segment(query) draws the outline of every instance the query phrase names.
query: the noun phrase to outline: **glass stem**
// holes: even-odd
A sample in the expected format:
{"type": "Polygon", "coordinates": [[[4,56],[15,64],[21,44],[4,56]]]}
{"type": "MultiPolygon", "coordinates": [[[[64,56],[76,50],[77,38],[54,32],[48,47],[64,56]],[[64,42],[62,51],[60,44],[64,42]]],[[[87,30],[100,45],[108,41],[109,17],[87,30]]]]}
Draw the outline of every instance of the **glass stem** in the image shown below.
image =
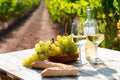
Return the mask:
{"type": "Polygon", "coordinates": [[[104,62],[99,58],[98,51],[98,45],[95,45],[96,57],[96,64],[99,64],[104,62]]]}
{"type": "Polygon", "coordinates": [[[95,46],[96,58],[98,58],[98,51],[97,48],[98,50],[98,45],[95,45],[95,46]]]}
{"type": "Polygon", "coordinates": [[[83,45],[82,45],[80,46],[79,47],[79,60],[81,63],[82,64],[86,64],[86,58],[85,53],[83,53],[82,49],[83,45]]]}
{"type": "Polygon", "coordinates": [[[77,47],[79,48],[79,61],[83,61],[81,59],[81,54],[82,50],[81,52],[81,46],[77,47]]]}

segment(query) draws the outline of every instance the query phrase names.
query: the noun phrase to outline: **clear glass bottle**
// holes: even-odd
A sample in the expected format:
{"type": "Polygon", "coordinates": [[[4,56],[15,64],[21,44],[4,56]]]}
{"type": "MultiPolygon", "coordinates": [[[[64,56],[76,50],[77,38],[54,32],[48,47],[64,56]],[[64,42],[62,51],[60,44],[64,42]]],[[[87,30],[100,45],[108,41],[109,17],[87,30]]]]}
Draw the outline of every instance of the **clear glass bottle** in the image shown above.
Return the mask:
{"type": "MultiPolygon", "coordinates": [[[[92,35],[96,34],[97,32],[97,24],[92,18],[92,11],[91,7],[88,6],[86,9],[86,15],[87,17],[85,22],[83,23],[84,35],[88,36],[92,35]]],[[[97,50],[94,44],[89,40],[88,41],[88,37],[87,38],[87,39],[85,47],[85,54],[86,58],[88,61],[93,63],[96,62],[97,52],[96,53],[97,50]]]]}
{"type": "Polygon", "coordinates": [[[97,26],[96,22],[92,19],[92,10],[90,6],[89,5],[86,9],[86,16],[87,16],[86,20],[83,24],[84,31],[84,35],[93,34],[95,34],[97,30],[97,26]]]}

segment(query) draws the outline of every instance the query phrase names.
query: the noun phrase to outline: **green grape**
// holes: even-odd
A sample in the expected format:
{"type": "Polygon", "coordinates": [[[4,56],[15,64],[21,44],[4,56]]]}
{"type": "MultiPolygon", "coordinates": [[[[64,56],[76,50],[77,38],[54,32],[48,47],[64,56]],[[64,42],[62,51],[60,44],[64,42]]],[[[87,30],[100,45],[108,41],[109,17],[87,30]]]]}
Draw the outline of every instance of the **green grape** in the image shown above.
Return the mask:
{"type": "Polygon", "coordinates": [[[43,54],[39,54],[39,60],[46,60],[47,58],[48,57],[43,54]]]}
{"type": "Polygon", "coordinates": [[[57,41],[60,41],[62,38],[59,34],[57,37],[57,41]]]}
{"type": "Polygon", "coordinates": [[[25,59],[22,63],[23,66],[25,66],[29,67],[31,64],[33,62],[28,59],[25,59]]]}
{"type": "Polygon", "coordinates": [[[39,42],[40,47],[42,47],[46,44],[42,41],[39,42]]]}
{"type": "Polygon", "coordinates": [[[50,48],[50,46],[45,46],[44,49],[45,47],[44,55],[48,57],[48,55],[49,57],[48,52],[50,48]]]}
{"type": "Polygon", "coordinates": [[[60,55],[62,51],[60,51],[62,50],[58,47],[55,48],[55,53],[56,55],[60,55]]]}
{"type": "Polygon", "coordinates": [[[60,52],[60,48],[58,47],[55,48],[56,52],[60,52]]]}
{"type": "Polygon", "coordinates": [[[67,40],[70,42],[72,42],[73,35],[71,35],[67,37],[67,40]]]}
{"type": "Polygon", "coordinates": [[[51,46],[52,49],[55,49],[56,47],[55,43],[54,45],[53,43],[51,46]]]}
{"type": "Polygon", "coordinates": [[[35,45],[35,50],[38,54],[39,53],[41,52],[39,43],[38,43],[36,44],[35,45]]]}
{"type": "Polygon", "coordinates": [[[71,45],[72,52],[77,52],[78,47],[72,42],[71,41],[70,47],[71,45]]]}
{"type": "Polygon", "coordinates": [[[54,43],[56,46],[60,46],[61,45],[59,41],[55,41],[54,43]]]}
{"type": "Polygon", "coordinates": [[[33,61],[34,63],[34,61],[39,59],[38,56],[38,54],[37,53],[33,53],[32,55],[28,57],[24,60],[23,60],[22,64],[24,65],[22,66],[30,66],[33,61]]]}
{"type": "Polygon", "coordinates": [[[57,55],[55,51],[53,50],[49,50],[48,54],[50,55],[48,56],[56,56],[57,55]]]}
{"type": "Polygon", "coordinates": [[[50,56],[52,56],[52,51],[50,49],[48,52],[49,57],[50,56]]]}
{"type": "Polygon", "coordinates": [[[69,45],[67,43],[67,39],[63,39],[65,40],[62,40],[62,43],[65,45],[69,45]]]}
{"type": "Polygon", "coordinates": [[[53,43],[50,41],[46,41],[45,45],[46,43],[46,46],[49,46],[53,43]]]}

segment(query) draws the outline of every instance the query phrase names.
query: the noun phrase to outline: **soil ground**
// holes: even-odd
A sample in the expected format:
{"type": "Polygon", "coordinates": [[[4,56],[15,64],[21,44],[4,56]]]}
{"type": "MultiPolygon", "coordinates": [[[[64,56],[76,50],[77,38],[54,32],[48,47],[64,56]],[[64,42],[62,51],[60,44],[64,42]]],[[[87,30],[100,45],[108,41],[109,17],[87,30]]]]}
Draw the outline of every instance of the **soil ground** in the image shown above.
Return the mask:
{"type": "Polygon", "coordinates": [[[0,42],[0,53],[6,53],[8,52],[21,50],[26,49],[33,48],[35,44],[41,40],[51,40],[52,37],[56,37],[57,34],[55,25],[51,22],[50,23],[49,13],[45,5],[45,0],[41,0],[40,6],[35,10],[27,20],[21,24],[16,26],[16,25],[14,26],[13,24],[14,27],[18,27],[17,29],[13,30],[6,35],[10,36],[6,38],[7,37],[2,37],[1,41],[0,42]]]}
{"type": "MultiPolygon", "coordinates": [[[[52,40],[50,39],[57,36],[57,30],[54,24],[51,22],[50,21],[49,13],[45,5],[45,0],[41,0],[41,2],[37,9],[31,14],[31,16],[23,21],[22,24],[18,25],[13,25],[11,26],[18,27],[14,29],[8,33],[4,35],[0,38],[0,54],[14,51],[22,50],[32,48],[34,48],[34,45],[41,40],[52,40]]],[[[9,78],[11,77],[7,77],[6,74],[0,71],[0,80],[14,80],[9,78]]]]}

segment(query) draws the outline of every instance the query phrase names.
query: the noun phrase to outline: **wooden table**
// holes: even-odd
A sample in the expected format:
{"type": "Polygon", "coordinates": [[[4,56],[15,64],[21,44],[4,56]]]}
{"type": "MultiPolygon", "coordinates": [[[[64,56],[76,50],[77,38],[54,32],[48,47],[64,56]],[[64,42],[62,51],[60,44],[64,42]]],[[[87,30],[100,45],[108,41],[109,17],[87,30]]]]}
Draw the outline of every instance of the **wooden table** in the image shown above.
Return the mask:
{"type": "Polygon", "coordinates": [[[12,52],[4,54],[0,54],[0,69],[4,71],[13,75],[22,80],[120,80],[120,52],[118,51],[110,50],[108,49],[98,48],[98,51],[100,59],[105,63],[98,65],[94,65],[89,63],[85,65],[82,66],[78,64],[74,65],[80,69],[80,75],[75,77],[53,77],[49,78],[51,77],[44,78],[40,76],[40,74],[42,70],[38,69],[29,68],[22,66],[22,63],[21,62],[27,57],[33,53],[34,51],[35,50],[31,49],[20,51],[12,52]]]}

